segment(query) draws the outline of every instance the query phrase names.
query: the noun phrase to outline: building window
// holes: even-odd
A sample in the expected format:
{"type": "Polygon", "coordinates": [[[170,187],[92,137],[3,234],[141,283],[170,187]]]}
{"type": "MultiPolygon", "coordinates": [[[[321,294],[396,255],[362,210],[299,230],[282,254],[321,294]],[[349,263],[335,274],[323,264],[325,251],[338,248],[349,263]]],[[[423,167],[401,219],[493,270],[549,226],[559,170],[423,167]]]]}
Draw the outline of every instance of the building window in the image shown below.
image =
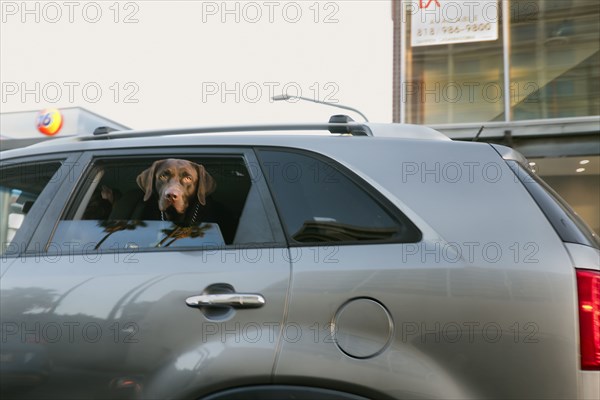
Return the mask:
{"type": "Polygon", "coordinates": [[[511,63],[510,78],[513,86],[520,90],[512,92],[513,119],[518,120],[575,117],[598,115],[600,111],[600,3],[596,0],[512,0],[512,9],[518,10],[511,19],[511,63]]]}
{"type": "MultiPolygon", "coordinates": [[[[422,45],[415,45],[412,35],[439,35],[452,39],[447,33],[462,26],[451,21],[457,2],[446,2],[403,0],[405,14],[400,17],[404,26],[403,32],[406,49],[402,62],[404,77],[399,92],[405,116],[404,122],[430,125],[498,121],[508,121],[591,116],[600,115],[600,3],[596,0],[511,0],[507,3],[509,12],[507,49],[504,44],[502,2],[496,2],[497,15],[485,11],[497,24],[497,39],[458,43],[422,45]],[[413,25],[425,14],[433,15],[437,12],[441,17],[428,23],[433,29],[415,30],[413,25]],[[505,83],[504,57],[509,57],[508,88],[505,83]],[[505,117],[505,104],[510,104],[510,117],[505,117]],[[419,9],[420,5],[429,9],[419,9]]],[[[473,24],[481,28],[484,16],[475,14],[473,24]]],[[[494,6],[493,1],[479,3],[494,6]]]]}
{"type": "MultiPolygon", "coordinates": [[[[490,28],[487,24],[482,15],[471,14],[469,28],[497,29],[498,39],[489,41],[417,46],[411,46],[415,41],[412,35],[435,35],[437,40],[452,40],[452,35],[449,30],[465,28],[463,24],[451,22],[456,9],[443,2],[441,8],[437,7],[436,2],[424,3],[428,8],[418,9],[418,3],[405,2],[408,7],[406,15],[407,52],[406,63],[406,78],[403,89],[403,102],[406,107],[406,122],[420,124],[439,124],[490,121],[503,114],[503,46],[502,31],[497,25],[490,28]],[[413,24],[418,24],[420,19],[428,19],[423,29],[414,29],[413,24]]],[[[495,10],[490,13],[496,19],[495,10]]]]}

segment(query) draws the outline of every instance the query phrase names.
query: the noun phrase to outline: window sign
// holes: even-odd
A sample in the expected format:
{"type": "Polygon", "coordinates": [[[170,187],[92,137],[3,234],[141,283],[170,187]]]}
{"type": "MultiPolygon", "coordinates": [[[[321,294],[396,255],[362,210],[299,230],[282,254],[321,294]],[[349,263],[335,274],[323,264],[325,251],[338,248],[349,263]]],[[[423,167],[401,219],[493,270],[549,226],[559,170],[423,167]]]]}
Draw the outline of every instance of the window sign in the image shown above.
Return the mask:
{"type": "Polygon", "coordinates": [[[407,5],[407,13],[411,19],[411,43],[412,47],[460,43],[498,40],[498,27],[499,3],[495,0],[410,0],[407,5]]]}

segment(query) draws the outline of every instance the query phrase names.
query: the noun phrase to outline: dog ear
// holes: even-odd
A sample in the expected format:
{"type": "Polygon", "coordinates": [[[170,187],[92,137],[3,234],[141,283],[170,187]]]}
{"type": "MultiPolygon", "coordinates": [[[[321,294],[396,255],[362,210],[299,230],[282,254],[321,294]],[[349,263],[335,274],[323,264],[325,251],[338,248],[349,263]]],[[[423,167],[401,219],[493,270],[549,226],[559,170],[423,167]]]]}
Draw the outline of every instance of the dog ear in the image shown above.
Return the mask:
{"type": "Polygon", "coordinates": [[[203,165],[193,163],[198,173],[198,180],[197,197],[201,205],[206,205],[206,197],[215,191],[216,187],[216,183],[212,176],[207,172],[203,165]]]}
{"type": "Polygon", "coordinates": [[[154,175],[157,167],[164,160],[158,160],[153,163],[152,166],[145,170],[137,176],[136,181],[139,187],[145,192],[144,196],[143,201],[147,201],[151,197],[153,190],[154,175]]]}

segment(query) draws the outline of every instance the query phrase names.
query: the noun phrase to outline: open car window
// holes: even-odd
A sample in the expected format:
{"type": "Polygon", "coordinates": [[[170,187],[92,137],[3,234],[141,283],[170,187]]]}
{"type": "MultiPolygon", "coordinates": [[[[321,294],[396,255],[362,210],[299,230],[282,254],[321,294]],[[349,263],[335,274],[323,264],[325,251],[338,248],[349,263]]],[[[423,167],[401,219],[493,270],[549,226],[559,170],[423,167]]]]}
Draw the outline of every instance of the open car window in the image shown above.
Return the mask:
{"type": "MultiPolygon", "coordinates": [[[[47,247],[48,252],[67,251],[71,253],[84,253],[96,251],[183,249],[200,250],[210,248],[235,245],[239,246],[272,243],[276,240],[271,230],[261,196],[253,184],[243,156],[176,156],[180,160],[202,166],[204,170],[216,184],[216,189],[208,194],[203,205],[197,200],[196,186],[188,208],[180,215],[188,215],[181,221],[175,222],[169,218],[169,212],[175,213],[173,206],[163,213],[159,207],[159,198],[155,182],[150,195],[140,185],[140,176],[157,162],[162,166],[165,160],[174,156],[157,157],[101,158],[94,160],[63,214],[47,247]]],[[[200,185],[199,176],[185,176],[195,185],[200,185]]],[[[153,182],[162,174],[156,169],[149,174],[153,182]]],[[[165,173],[179,173],[167,168],[165,173]]]]}

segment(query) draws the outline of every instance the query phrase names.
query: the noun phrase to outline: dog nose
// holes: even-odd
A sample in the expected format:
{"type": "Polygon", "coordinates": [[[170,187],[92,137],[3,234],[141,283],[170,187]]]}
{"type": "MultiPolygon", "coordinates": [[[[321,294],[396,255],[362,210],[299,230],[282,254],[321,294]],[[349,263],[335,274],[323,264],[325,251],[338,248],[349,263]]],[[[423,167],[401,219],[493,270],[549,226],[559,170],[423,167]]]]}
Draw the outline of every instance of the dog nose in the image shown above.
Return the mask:
{"type": "Polygon", "coordinates": [[[165,193],[165,196],[168,200],[173,201],[177,200],[179,196],[177,192],[173,191],[169,191],[165,193]]]}

